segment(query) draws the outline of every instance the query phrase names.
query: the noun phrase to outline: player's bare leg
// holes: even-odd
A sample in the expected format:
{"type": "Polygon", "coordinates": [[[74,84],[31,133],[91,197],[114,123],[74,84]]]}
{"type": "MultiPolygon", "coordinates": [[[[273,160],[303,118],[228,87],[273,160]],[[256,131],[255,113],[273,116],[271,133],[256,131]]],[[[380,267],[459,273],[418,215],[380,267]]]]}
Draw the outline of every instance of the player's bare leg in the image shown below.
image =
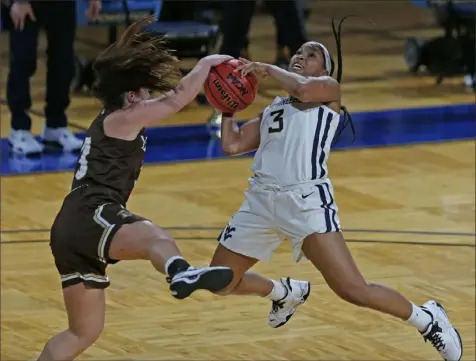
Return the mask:
{"type": "Polygon", "coordinates": [[[209,266],[223,266],[230,267],[233,271],[233,280],[227,287],[216,293],[220,295],[256,295],[264,297],[270,293],[273,287],[272,281],[253,272],[248,272],[258,261],[257,259],[245,256],[231,251],[220,244],[219,243],[209,266]]]}
{"type": "Polygon", "coordinates": [[[46,344],[38,360],[41,361],[72,360],[94,343],[102,332],[104,326],[105,312],[105,300],[104,289],[87,288],[82,282],[63,289],[64,300],[68,318],[68,328],[50,339],[46,344]]]}
{"type": "Polygon", "coordinates": [[[289,321],[298,306],[304,303],[310,292],[310,283],[306,281],[299,281],[288,278],[281,278],[280,282],[266,278],[254,272],[248,270],[258,262],[257,259],[245,256],[234,252],[219,244],[211,261],[211,266],[225,266],[231,268],[234,274],[233,281],[226,288],[216,293],[222,295],[253,295],[268,298],[273,302],[271,311],[269,315],[269,325],[274,328],[282,326],[289,321]]]}
{"type": "MultiPolygon", "coordinates": [[[[174,240],[167,232],[147,221],[122,225],[115,235],[110,244],[109,250],[104,250],[109,258],[116,260],[135,260],[139,259],[150,260],[152,264],[159,272],[167,274],[171,280],[171,290],[173,295],[178,298],[185,298],[197,289],[205,289],[216,292],[228,286],[233,277],[232,271],[225,267],[210,267],[199,269],[193,268],[182,256],[174,240]]],[[[39,360],[71,360],[93,344],[102,331],[104,325],[105,307],[104,289],[88,288],[82,283],[67,287],[63,290],[66,309],[68,314],[69,328],[50,339],[45,346],[39,360]]]]}
{"type": "Polygon", "coordinates": [[[419,330],[425,339],[431,342],[445,360],[459,360],[462,355],[462,346],[460,337],[455,328],[453,328],[443,308],[434,301],[429,301],[421,307],[416,306],[395,290],[387,286],[366,281],[358,269],[341,233],[337,232],[322,234],[312,234],[304,240],[302,248],[304,254],[322,274],[331,289],[343,299],[355,305],[370,308],[396,317],[408,322],[419,330]]]}
{"type": "Polygon", "coordinates": [[[213,292],[217,292],[228,286],[232,280],[233,276],[233,272],[227,267],[219,267],[193,268],[183,257],[172,236],[162,229],[148,221],[143,221],[123,225],[114,236],[109,249],[109,258],[116,260],[134,260],[141,259],[150,261],[156,270],[167,275],[172,295],[177,298],[182,299],[187,297],[196,290],[203,289],[213,292]]]}

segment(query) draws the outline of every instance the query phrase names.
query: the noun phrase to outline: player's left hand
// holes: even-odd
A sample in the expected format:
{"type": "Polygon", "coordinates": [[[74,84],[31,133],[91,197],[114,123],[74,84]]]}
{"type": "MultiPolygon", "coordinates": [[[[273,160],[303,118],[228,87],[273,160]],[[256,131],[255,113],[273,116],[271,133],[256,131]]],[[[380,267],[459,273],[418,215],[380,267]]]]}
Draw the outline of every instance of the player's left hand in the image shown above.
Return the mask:
{"type": "Polygon", "coordinates": [[[249,73],[253,73],[257,76],[265,80],[268,75],[268,70],[269,64],[258,62],[252,62],[248,60],[243,58],[239,58],[244,64],[239,66],[234,70],[237,72],[241,72],[241,77],[246,77],[249,73]]]}
{"type": "Polygon", "coordinates": [[[200,63],[205,64],[211,68],[219,65],[225,62],[233,59],[233,57],[228,55],[214,54],[216,55],[210,55],[203,58],[199,60],[200,63]]]}

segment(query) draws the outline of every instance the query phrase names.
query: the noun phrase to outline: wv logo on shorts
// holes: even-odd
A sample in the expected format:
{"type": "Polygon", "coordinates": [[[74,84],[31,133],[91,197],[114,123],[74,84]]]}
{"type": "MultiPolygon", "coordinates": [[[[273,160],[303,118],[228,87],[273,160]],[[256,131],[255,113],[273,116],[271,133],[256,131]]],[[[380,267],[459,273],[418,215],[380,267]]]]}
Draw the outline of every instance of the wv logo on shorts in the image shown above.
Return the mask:
{"type": "Polygon", "coordinates": [[[231,226],[232,225],[227,225],[225,229],[222,231],[218,237],[218,241],[220,241],[222,238],[223,236],[223,241],[225,241],[230,238],[232,238],[232,234],[235,230],[236,232],[236,228],[231,226]]]}

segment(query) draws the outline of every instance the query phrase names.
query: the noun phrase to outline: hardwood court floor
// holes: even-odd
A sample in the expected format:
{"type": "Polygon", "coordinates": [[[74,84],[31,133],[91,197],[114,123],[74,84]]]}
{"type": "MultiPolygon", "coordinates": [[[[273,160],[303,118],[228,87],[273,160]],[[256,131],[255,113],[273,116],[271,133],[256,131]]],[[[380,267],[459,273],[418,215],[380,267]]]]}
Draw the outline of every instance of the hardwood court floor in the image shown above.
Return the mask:
{"type": "MultiPolygon", "coordinates": [[[[314,10],[307,24],[310,39],[317,40],[326,44],[335,55],[335,44],[330,25],[333,14],[339,19],[346,14],[357,14],[360,18],[351,18],[343,26],[344,77],[343,82],[344,102],[350,111],[369,111],[381,109],[401,108],[474,102],[474,95],[466,92],[462,84],[462,77],[446,80],[441,86],[436,86],[434,78],[425,76],[413,76],[408,73],[403,57],[405,38],[412,36],[430,38],[441,33],[430,11],[412,6],[409,1],[382,1],[312,1],[314,10]],[[368,23],[367,19],[373,20],[375,25],[368,23]]],[[[275,29],[272,17],[268,15],[257,14],[253,19],[251,30],[251,57],[257,61],[273,62],[275,51],[275,29]]],[[[33,115],[33,132],[39,133],[43,125],[41,114],[43,109],[45,70],[45,39],[41,38],[39,49],[38,71],[32,82],[33,110],[41,116],[33,115]]],[[[72,99],[69,115],[72,125],[88,126],[99,110],[99,104],[89,96],[75,94],[72,99]]],[[[243,119],[254,117],[268,104],[274,96],[282,94],[273,81],[268,81],[261,86],[259,95],[253,105],[238,115],[243,119]]],[[[211,113],[211,108],[192,103],[186,109],[166,121],[165,125],[205,122],[211,113]]],[[[104,28],[79,28],[77,37],[84,40],[105,43],[107,38],[104,28]]],[[[2,85],[5,84],[8,64],[7,43],[7,35],[2,34],[0,41],[2,52],[0,67],[2,74],[2,85]]],[[[78,40],[76,44],[77,54],[86,58],[93,58],[99,51],[78,40]]],[[[6,107],[2,106],[0,110],[2,135],[6,137],[10,128],[10,116],[6,107]]],[[[2,91],[1,99],[5,99],[5,95],[2,91]]]]}
{"type": "MultiPolygon", "coordinates": [[[[312,281],[312,293],[306,305],[301,308],[286,327],[274,330],[267,327],[268,301],[252,297],[221,297],[198,292],[189,300],[177,301],[168,294],[166,282],[146,262],[123,262],[109,268],[112,284],[108,292],[107,324],[99,341],[80,358],[86,360],[140,359],[145,360],[191,360],[285,359],[292,360],[439,360],[438,356],[429,345],[425,345],[416,331],[403,323],[380,314],[348,305],[336,297],[309,263],[293,264],[289,247],[283,243],[271,263],[259,264],[255,269],[273,278],[285,275],[312,281]]],[[[418,304],[434,297],[445,305],[452,320],[458,327],[464,342],[465,360],[475,360],[475,247],[474,141],[338,152],[331,157],[330,168],[349,245],[362,271],[368,279],[394,286],[418,304]]],[[[2,177],[1,318],[1,360],[33,359],[47,338],[67,325],[59,283],[47,242],[48,233],[40,230],[49,227],[70,183],[71,173],[2,177]],[[16,233],[4,233],[10,230],[24,230],[16,233]]],[[[241,203],[251,160],[247,159],[146,166],[130,202],[130,209],[166,227],[170,227],[184,253],[196,265],[206,265],[216,245],[215,237],[241,203]]]]}

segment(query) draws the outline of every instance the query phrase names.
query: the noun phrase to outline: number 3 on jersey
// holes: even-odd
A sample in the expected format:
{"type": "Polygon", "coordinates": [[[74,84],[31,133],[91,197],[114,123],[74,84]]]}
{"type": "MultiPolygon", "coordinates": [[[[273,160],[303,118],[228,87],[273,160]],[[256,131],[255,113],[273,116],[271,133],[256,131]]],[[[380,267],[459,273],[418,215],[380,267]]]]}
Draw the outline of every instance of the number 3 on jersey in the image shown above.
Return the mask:
{"type": "Polygon", "coordinates": [[[79,165],[79,167],[74,177],[78,180],[82,179],[86,174],[87,172],[88,165],[87,160],[87,156],[89,155],[91,147],[91,137],[86,137],[83,143],[81,150],[80,156],[78,161],[79,165]]]}
{"type": "Polygon", "coordinates": [[[283,119],[284,109],[280,109],[275,111],[274,111],[269,114],[272,118],[273,116],[273,121],[272,126],[268,127],[269,133],[278,133],[282,131],[284,127],[283,119]]]}

